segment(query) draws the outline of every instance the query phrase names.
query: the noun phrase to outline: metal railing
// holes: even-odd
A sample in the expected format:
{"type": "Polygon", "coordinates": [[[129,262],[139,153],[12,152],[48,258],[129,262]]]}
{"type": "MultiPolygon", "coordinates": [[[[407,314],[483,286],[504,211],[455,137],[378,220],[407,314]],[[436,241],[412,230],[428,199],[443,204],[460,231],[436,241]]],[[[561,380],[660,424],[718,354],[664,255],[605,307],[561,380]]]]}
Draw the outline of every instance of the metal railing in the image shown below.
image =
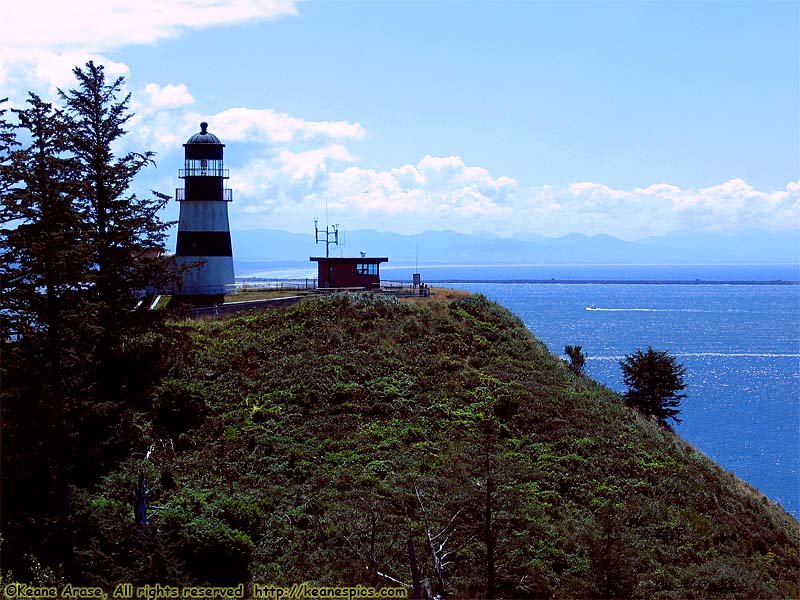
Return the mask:
{"type": "MultiPolygon", "coordinates": [[[[176,201],[180,202],[187,201],[185,194],[185,188],[176,188],[176,201]]],[[[222,201],[228,202],[232,202],[232,189],[226,188],[223,191],[223,196],[222,201]]],[[[206,199],[202,201],[207,201],[206,199]]]]}
{"type": "Polygon", "coordinates": [[[200,285],[190,284],[185,285],[181,284],[176,284],[164,292],[173,295],[187,295],[191,296],[214,295],[226,295],[237,291],[238,286],[235,284],[221,284],[204,286],[200,285]]]}
{"type": "Polygon", "coordinates": [[[389,280],[381,280],[379,286],[369,289],[362,287],[334,288],[319,288],[317,278],[274,278],[270,279],[262,278],[240,279],[236,285],[236,292],[267,290],[296,290],[339,291],[363,291],[391,293],[413,295],[425,295],[420,293],[420,286],[415,286],[411,281],[389,280]]]}
{"type": "Polygon", "coordinates": [[[380,289],[374,291],[403,297],[409,296],[414,296],[429,297],[429,289],[425,286],[416,285],[412,282],[407,281],[385,280],[380,281],[380,289]]]}
{"type": "Polygon", "coordinates": [[[229,178],[229,169],[221,168],[208,168],[195,167],[189,168],[179,169],[179,178],[194,177],[198,176],[205,177],[214,177],[229,178]]]}
{"type": "Polygon", "coordinates": [[[235,292],[244,292],[266,290],[311,290],[317,288],[317,278],[292,279],[276,278],[274,279],[250,279],[237,282],[235,292]]]}

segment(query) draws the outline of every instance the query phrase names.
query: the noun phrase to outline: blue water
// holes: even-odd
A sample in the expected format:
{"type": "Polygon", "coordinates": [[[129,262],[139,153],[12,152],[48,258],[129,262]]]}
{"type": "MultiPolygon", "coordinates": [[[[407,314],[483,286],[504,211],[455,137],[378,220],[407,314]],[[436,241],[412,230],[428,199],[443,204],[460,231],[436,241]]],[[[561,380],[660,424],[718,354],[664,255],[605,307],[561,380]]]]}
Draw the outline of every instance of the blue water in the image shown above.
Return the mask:
{"type": "Polygon", "coordinates": [[[643,280],[694,281],[698,280],[721,281],[800,281],[800,264],[770,265],[567,265],[426,265],[418,267],[390,263],[381,266],[382,280],[411,280],[414,271],[420,271],[424,280],[429,282],[479,280],[501,281],[550,280],[643,280]]]}
{"type": "Polygon", "coordinates": [[[587,355],[587,374],[616,391],[624,391],[619,363],[623,356],[648,345],[671,352],[687,370],[687,395],[676,431],[711,458],[760,490],[794,516],[800,516],[800,285],[656,284],[574,284],[483,282],[455,282],[447,285],[480,293],[512,310],[553,353],[562,354],[565,344],[580,344],[587,355]]]}

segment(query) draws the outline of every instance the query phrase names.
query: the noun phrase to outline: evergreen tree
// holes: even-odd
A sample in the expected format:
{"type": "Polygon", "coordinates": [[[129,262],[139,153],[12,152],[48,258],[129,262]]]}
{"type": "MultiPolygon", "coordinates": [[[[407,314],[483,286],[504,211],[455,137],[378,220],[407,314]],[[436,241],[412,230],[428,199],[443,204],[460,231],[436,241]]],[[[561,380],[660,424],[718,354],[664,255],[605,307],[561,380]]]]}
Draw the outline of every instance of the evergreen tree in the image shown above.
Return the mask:
{"type": "Polygon", "coordinates": [[[117,462],[130,455],[133,433],[132,399],[141,398],[167,358],[161,351],[155,311],[135,311],[147,288],[158,290],[170,275],[162,254],[167,226],[157,215],[169,197],[154,192],[153,198],[141,199],[128,191],[135,176],[154,161],[152,152],[115,155],[114,150],[125,133],[124,126],[132,116],[128,109],[130,97],[122,94],[123,78],[107,83],[102,68],[89,62],[84,69],[74,68],[78,86],[60,94],[66,108],[61,112],[31,93],[25,110],[14,110],[17,125],[6,120],[6,111],[0,111],[0,277],[2,281],[2,334],[4,342],[2,368],[3,469],[2,526],[5,534],[3,570],[14,560],[15,573],[25,571],[26,554],[51,565],[62,565],[67,573],[81,568],[74,563],[72,530],[81,496],[70,496],[70,485],[90,485],[117,462]]]}
{"type": "Polygon", "coordinates": [[[7,120],[6,116],[7,108],[3,106],[7,103],[8,98],[2,98],[0,101],[0,185],[0,199],[5,200],[11,180],[9,171],[10,167],[10,156],[12,150],[17,144],[12,124],[7,120]]]}
{"type": "MultiPolygon", "coordinates": [[[[16,138],[13,131],[13,126],[6,118],[7,107],[3,106],[8,102],[8,98],[2,98],[0,101],[0,177],[6,178],[5,170],[10,160],[10,153],[13,147],[17,145],[16,138]]],[[[0,193],[4,193],[4,188],[0,193]]],[[[8,180],[3,179],[4,182],[8,180]]]]}
{"type": "MultiPolygon", "coordinates": [[[[56,503],[60,513],[68,513],[68,406],[81,377],[83,357],[82,349],[84,277],[88,263],[88,253],[76,204],[75,164],[66,153],[64,116],[34,94],[29,94],[27,109],[13,111],[17,118],[16,128],[28,145],[10,152],[5,172],[8,182],[0,211],[0,271],[6,332],[16,342],[7,354],[6,368],[18,371],[5,379],[10,384],[5,399],[13,410],[15,400],[32,404],[36,409],[37,432],[27,432],[30,442],[38,441],[49,458],[49,476],[55,480],[56,503]]],[[[51,485],[39,481],[40,487],[52,492],[51,485]]]]}
{"type": "Polygon", "coordinates": [[[81,415],[81,443],[85,446],[74,466],[76,477],[87,482],[128,455],[136,435],[131,407],[140,400],[148,381],[157,376],[158,367],[152,363],[153,354],[141,334],[160,330],[160,311],[136,310],[140,306],[147,309],[146,296],[163,288],[171,276],[163,253],[168,224],[158,217],[169,197],[154,191],[152,197],[140,197],[130,191],[134,178],[153,162],[154,152],[116,153],[126,132],[126,125],[134,115],[129,110],[130,94],[124,93],[124,78],[120,77],[108,82],[103,67],[90,62],[73,69],[77,84],[73,89],[59,92],[65,107],[67,145],[75,160],[80,184],[78,203],[91,260],[87,275],[91,321],[92,350],[89,367],[91,372],[81,415]]]}
{"type": "Polygon", "coordinates": [[[84,277],[89,257],[77,204],[76,165],[66,152],[64,115],[34,94],[29,94],[27,108],[13,111],[17,124],[4,123],[6,153],[3,158],[3,194],[0,212],[0,277],[2,288],[5,345],[2,376],[3,448],[3,528],[13,540],[12,548],[17,556],[31,551],[32,539],[38,556],[54,551],[62,562],[70,546],[64,521],[71,508],[69,488],[75,393],[82,388],[85,359],[82,349],[84,277]],[[24,146],[15,140],[25,140],[24,146]]]}
{"type": "Polygon", "coordinates": [[[29,94],[27,110],[14,110],[18,120],[16,127],[30,143],[26,147],[9,153],[4,175],[6,179],[0,216],[0,264],[5,319],[10,331],[25,339],[38,333],[45,337],[46,361],[50,369],[57,369],[66,327],[74,323],[88,265],[88,254],[77,204],[76,163],[67,156],[63,115],[34,94],[29,94]]]}
{"type": "Polygon", "coordinates": [[[669,418],[679,424],[680,402],[687,394],[678,393],[687,388],[684,379],[686,372],[684,367],[677,363],[676,359],[665,351],[656,351],[650,346],[646,351],[638,350],[630,355],[626,355],[621,364],[624,382],[629,389],[625,396],[626,400],[644,414],[655,416],[661,424],[666,425],[669,418]]]}
{"type": "Polygon", "coordinates": [[[92,257],[92,267],[89,273],[97,315],[98,336],[97,355],[102,364],[111,356],[114,344],[119,342],[129,330],[139,328],[144,322],[143,314],[133,317],[133,310],[146,291],[161,289],[170,277],[167,264],[162,255],[166,231],[170,225],[160,220],[158,213],[170,197],[156,192],[149,198],[142,198],[128,192],[133,180],[144,168],[153,164],[154,152],[130,152],[120,156],[115,156],[114,147],[127,132],[124,127],[134,114],[129,111],[130,94],[123,95],[124,78],[120,77],[108,83],[103,68],[90,61],[83,68],[73,68],[78,84],[75,89],[59,92],[65,104],[68,127],[67,141],[78,165],[82,211],[92,257]]]}
{"type": "MultiPolygon", "coordinates": [[[[3,97],[0,101],[0,201],[4,207],[9,200],[12,186],[15,182],[11,170],[11,153],[13,148],[18,145],[12,124],[6,118],[7,109],[6,104],[8,99],[3,97]]],[[[10,333],[10,326],[5,308],[6,300],[3,286],[1,299],[4,310],[0,311],[0,340],[8,340],[10,333]]],[[[0,238],[0,265],[5,263],[5,256],[7,245],[4,238],[0,238]]],[[[0,270],[0,286],[4,285],[5,275],[0,270]]],[[[0,236],[4,235],[4,226],[0,231],[0,236]]]]}

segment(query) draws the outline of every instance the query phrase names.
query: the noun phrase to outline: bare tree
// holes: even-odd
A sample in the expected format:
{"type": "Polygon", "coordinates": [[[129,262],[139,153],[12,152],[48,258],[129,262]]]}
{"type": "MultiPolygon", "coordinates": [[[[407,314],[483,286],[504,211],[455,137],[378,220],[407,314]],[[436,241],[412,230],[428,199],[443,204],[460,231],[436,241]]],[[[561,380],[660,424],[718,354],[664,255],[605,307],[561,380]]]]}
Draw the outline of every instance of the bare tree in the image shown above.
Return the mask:
{"type": "Polygon", "coordinates": [[[445,597],[447,586],[445,575],[446,568],[452,564],[451,558],[473,540],[475,536],[470,536],[467,540],[454,548],[448,550],[448,545],[457,528],[456,523],[459,516],[464,512],[465,508],[460,508],[452,516],[444,527],[435,533],[431,523],[430,517],[419,489],[415,485],[415,492],[424,518],[426,539],[433,564],[433,570],[436,580],[437,588],[435,596],[445,597]]]}
{"type": "Polygon", "coordinates": [[[458,519],[467,508],[459,508],[440,529],[435,526],[419,488],[415,485],[414,490],[423,517],[425,541],[430,557],[431,576],[425,575],[427,559],[420,565],[412,537],[408,537],[405,542],[408,563],[412,582],[403,581],[389,572],[391,559],[397,560],[397,550],[401,529],[393,526],[393,534],[386,536],[385,531],[391,528],[382,522],[387,510],[383,502],[371,503],[362,497],[352,512],[353,521],[356,525],[355,530],[345,537],[345,541],[354,553],[366,561],[374,583],[383,580],[410,589],[415,599],[445,598],[447,590],[447,574],[456,554],[475,539],[472,535],[458,545],[453,545],[458,529],[458,519]]]}
{"type": "Polygon", "coordinates": [[[370,504],[363,496],[352,512],[353,522],[357,524],[355,531],[345,537],[345,541],[355,554],[366,560],[373,582],[376,582],[378,577],[384,579],[401,586],[411,588],[411,584],[403,582],[387,573],[386,561],[391,551],[399,539],[400,532],[396,527],[388,542],[384,541],[381,529],[382,516],[386,513],[384,502],[370,504]]]}

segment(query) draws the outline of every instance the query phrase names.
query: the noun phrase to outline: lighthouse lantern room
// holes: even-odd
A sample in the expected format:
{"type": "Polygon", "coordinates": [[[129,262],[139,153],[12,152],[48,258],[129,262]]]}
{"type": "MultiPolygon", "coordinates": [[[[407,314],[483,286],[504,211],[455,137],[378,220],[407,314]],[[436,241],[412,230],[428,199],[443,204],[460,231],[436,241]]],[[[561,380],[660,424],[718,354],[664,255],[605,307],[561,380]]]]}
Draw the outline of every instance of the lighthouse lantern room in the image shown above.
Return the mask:
{"type": "Polygon", "coordinates": [[[192,136],[185,145],[185,166],[179,172],[179,177],[184,180],[184,188],[176,189],[176,199],[180,204],[176,254],[176,264],[179,270],[181,282],[174,292],[182,301],[197,304],[221,303],[225,293],[234,286],[234,275],[231,240],[227,208],[228,203],[232,201],[232,190],[224,188],[224,181],[229,178],[229,171],[223,167],[223,145],[217,137],[207,131],[208,124],[203,122],[199,133],[192,136]]]}

